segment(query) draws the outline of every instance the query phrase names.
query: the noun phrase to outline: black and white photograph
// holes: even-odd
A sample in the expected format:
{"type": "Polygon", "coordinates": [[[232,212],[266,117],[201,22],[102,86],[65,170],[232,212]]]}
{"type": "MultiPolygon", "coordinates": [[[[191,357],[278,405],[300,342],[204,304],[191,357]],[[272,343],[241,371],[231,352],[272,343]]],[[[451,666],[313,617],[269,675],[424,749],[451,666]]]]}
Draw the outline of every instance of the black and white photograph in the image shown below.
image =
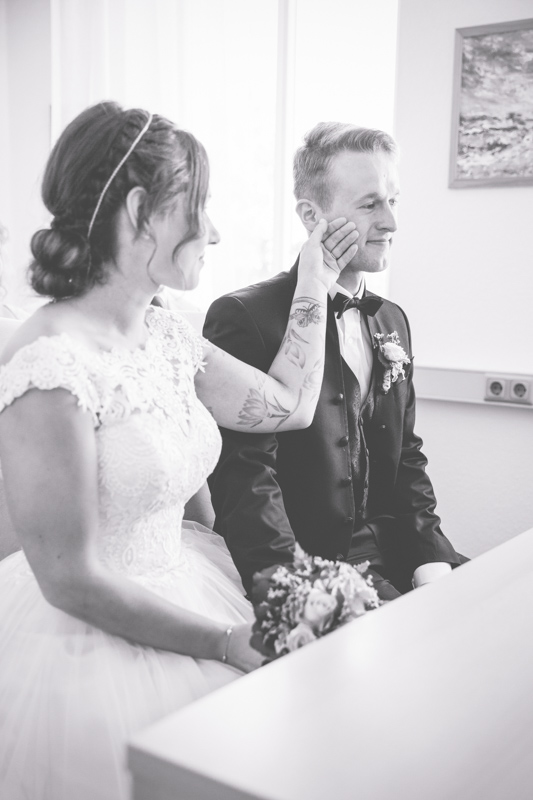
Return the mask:
{"type": "Polygon", "coordinates": [[[108,0],[0,0],[0,800],[533,800],[533,350],[531,338],[533,295],[533,0],[108,0]]]}

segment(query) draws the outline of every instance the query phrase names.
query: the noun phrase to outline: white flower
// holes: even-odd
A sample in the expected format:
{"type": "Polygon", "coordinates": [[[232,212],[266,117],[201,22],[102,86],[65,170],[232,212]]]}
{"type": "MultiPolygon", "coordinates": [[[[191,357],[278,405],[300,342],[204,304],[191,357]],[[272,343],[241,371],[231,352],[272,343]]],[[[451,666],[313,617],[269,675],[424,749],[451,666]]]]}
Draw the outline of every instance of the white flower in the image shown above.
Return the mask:
{"type": "Polygon", "coordinates": [[[402,346],[397,332],[394,331],[385,337],[383,333],[374,333],[374,347],[378,348],[378,357],[380,362],[385,369],[383,377],[382,388],[383,393],[387,394],[391,387],[391,384],[396,382],[399,377],[405,379],[404,365],[409,364],[410,360],[406,352],[402,346]]]}
{"type": "Polygon", "coordinates": [[[359,597],[360,596],[356,596],[350,599],[350,605],[352,613],[355,617],[363,615],[366,611],[366,607],[363,598],[359,597]]]}
{"type": "Polygon", "coordinates": [[[301,622],[292,630],[286,635],[285,645],[290,652],[292,652],[317,638],[311,628],[305,623],[301,622]]]}
{"type": "Polygon", "coordinates": [[[394,362],[403,362],[407,360],[407,355],[404,349],[400,345],[390,342],[386,342],[382,344],[382,351],[384,355],[389,361],[394,362]]]}
{"type": "Polygon", "coordinates": [[[314,631],[320,631],[324,629],[330,621],[337,606],[337,599],[321,589],[313,588],[308,595],[303,614],[303,619],[312,627],[314,631]]]}

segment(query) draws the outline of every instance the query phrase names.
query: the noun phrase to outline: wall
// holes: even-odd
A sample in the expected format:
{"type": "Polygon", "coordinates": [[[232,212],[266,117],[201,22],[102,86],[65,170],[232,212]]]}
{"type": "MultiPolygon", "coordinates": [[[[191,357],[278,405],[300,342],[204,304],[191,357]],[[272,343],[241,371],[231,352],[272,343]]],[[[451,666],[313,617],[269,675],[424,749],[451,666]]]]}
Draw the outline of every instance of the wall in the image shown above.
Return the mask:
{"type": "MultiPolygon", "coordinates": [[[[533,374],[530,325],[533,296],[533,264],[530,235],[533,206],[533,187],[447,189],[451,120],[454,37],[457,28],[533,17],[533,0],[400,0],[395,131],[402,150],[400,224],[394,247],[394,262],[390,277],[390,296],[408,312],[413,331],[417,365],[533,374]]],[[[533,525],[533,410],[471,405],[424,400],[418,403],[418,432],[423,436],[445,530],[465,553],[474,555],[533,525]]]]}
{"type": "Polygon", "coordinates": [[[417,404],[417,430],[424,440],[424,451],[429,460],[428,472],[431,477],[438,501],[437,510],[442,519],[444,531],[459,551],[471,557],[479,554],[528,529],[533,527],[533,411],[522,409],[491,407],[426,400],[419,400],[417,404]]]}
{"type": "Polygon", "coordinates": [[[391,274],[391,296],[407,307],[417,334],[417,360],[431,366],[529,372],[533,367],[533,357],[527,340],[533,295],[533,258],[530,235],[533,206],[533,186],[447,189],[450,140],[454,38],[455,28],[533,17],[533,0],[400,0],[395,132],[402,150],[402,195],[400,209],[401,233],[395,242],[394,270],[391,274]]]}

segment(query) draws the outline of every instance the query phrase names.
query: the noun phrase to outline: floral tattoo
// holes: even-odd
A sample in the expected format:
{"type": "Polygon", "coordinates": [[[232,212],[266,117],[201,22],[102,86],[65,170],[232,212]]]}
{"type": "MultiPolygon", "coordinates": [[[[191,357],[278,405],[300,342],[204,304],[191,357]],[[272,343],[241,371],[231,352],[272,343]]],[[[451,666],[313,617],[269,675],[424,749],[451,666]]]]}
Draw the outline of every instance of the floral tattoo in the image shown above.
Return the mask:
{"type": "MultiPolygon", "coordinates": [[[[272,401],[267,399],[265,390],[251,389],[249,395],[244,404],[243,408],[239,413],[239,425],[245,425],[253,428],[262,423],[267,419],[277,419],[279,420],[275,427],[279,427],[296,409],[290,410],[283,407],[274,395],[272,401]]],[[[295,409],[299,406],[301,395],[301,391],[300,391],[295,409]]]]}
{"type": "MultiPolygon", "coordinates": [[[[264,423],[266,419],[277,420],[274,430],[284,423],[296,410],[300,404],[303,391],[319,392],[322,364],[322,359],[318,359],[314,365],[303,377],[302,387],[299,392],[295,407],[290,410],[283,405],[273,393],[267,398],[268,387],[264,386],[266,378],[262,373],[256,373],[257,388],[251,388],[241,410],[238,415],[239,419],[238,424],[252,428],[264,423]]],[[[302,329],[314,324],[320,324],[323,320],[324,305],[309,297],[298,297],[292,303],[288,328],[280,348],[291,363],[301,369],[305,368],[307,358],[304,345],[309,345],[308,341],[297,328],[302,329]]]]}
{"type": "Polygon", "coordinates": [[[323,306],[312,298],[304,297],[299,297],[294,300],[292,305],[296,307],[289,317],[289,325],[285,336],[282,345],[285,354],[291,363],[303,369],[306,363],[306,354],[301,344],[310,344],[296,329],[293,323],[294,320],[299,328],[306,328],[312,324],[320,324],[323,318],[323,306]]]}

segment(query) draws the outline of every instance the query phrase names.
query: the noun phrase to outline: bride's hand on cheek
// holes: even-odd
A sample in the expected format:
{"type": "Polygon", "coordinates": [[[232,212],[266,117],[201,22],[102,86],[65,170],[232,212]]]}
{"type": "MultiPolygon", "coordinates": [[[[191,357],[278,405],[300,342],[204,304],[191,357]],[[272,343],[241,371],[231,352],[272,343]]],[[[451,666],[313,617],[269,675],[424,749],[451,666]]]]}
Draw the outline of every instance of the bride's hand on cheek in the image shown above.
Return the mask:
{"type": "Polygon", "coordinates": [[[252,623],[244,623],[233,626],[233,630],[229,642],[227,652],[227,663],[247,673],[252,671],[261,666],[264,660],[264,656],[250,646],[250,641],[252,634],[252,623]]]}
{"type": "Polygon", "coordinates": [[[357,241],[359,235],[354,223],[343,217],[334,220],[329,223],[325,220],[321,219],[303,246],[300,255],[299,270],[301,274],[305,274],[318,280],[329,289],[337,280],[340,273],[356,254],[358,248],[357,241]]]}

